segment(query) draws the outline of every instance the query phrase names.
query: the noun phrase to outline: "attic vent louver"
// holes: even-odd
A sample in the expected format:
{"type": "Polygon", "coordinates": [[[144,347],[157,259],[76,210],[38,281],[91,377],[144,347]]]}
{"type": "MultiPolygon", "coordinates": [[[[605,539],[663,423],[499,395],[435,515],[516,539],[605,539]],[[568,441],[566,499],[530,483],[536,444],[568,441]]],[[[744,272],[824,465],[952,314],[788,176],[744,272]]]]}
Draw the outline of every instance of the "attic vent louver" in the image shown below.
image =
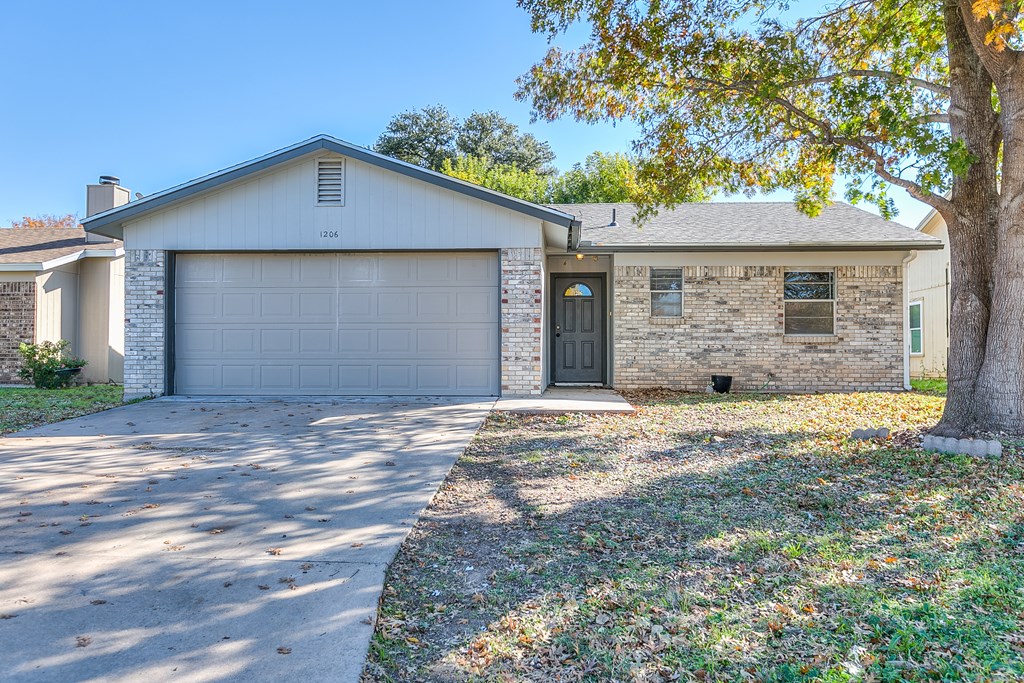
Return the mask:
{"type": "Polygon", "coordinates": [[[317,204],[324,206],[344,206],[345,167],[344,159],[318,159],[317,164],[317,204]]]}

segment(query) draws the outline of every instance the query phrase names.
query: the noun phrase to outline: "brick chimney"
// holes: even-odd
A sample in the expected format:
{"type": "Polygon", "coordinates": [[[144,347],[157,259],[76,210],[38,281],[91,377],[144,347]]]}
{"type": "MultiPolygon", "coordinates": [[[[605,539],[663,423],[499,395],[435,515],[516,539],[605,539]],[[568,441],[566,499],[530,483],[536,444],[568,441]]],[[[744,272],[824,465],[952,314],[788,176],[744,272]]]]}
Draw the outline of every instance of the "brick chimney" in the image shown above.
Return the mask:
{"type": "MultiPolygon", "coordinates": [[[[98,184],[87,184],[86,217],[92,216],[128,203],[130,199],[130,190],[121,186],[119,178],[105,175],[99,177],[98,184]]],[[[87,233],[86,241],[90,243],[97,243],[112,242],[111,238],[93,233],[87,233]]]]}

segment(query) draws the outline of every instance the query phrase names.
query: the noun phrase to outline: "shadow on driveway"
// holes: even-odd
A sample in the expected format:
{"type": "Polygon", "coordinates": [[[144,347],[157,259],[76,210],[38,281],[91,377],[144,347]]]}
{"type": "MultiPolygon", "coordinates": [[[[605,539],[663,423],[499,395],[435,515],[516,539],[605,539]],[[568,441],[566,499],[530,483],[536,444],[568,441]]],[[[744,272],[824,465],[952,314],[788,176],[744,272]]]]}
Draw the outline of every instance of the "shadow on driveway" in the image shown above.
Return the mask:
{"type": "Polygon", "coordinates": [[[363,664],[385,570],[410,529],[491,408],[492,399],[377,402],[192,402],[162,399],[116,409],[0,438],[0,667],[6,680],[43,681],[102,680],[306,680],[356,681],[363,664]]]}

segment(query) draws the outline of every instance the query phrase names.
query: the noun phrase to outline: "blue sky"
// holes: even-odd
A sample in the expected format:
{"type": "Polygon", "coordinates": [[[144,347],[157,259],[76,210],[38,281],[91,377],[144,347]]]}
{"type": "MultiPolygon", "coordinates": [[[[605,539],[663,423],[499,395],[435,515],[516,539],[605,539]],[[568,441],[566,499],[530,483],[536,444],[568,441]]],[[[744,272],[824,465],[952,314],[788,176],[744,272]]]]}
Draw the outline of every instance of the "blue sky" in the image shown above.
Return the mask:
{"type": "MultiPolygon", "coordinates": [[[[146,195],[324,132],[360,145],[371,145],[395,113],[436,103],[445,104],[456,116],[493,109],[552,144],[558,168],[567,168],[593,151],[628,151],[637,128],[629,124],[594,126],[569,121],[529,124],[529,104],[514,101],[515,80],[546,52],[546,38],[531,34],[528,17],[512,0],[442,0],[243,2],[112,3],[38,0],[30,3],[5,3],[0,34],[0,226],[24,215],[84,213],[84,186],[102,174],[118,175],[125,186],[146,195]]],[[[897,190],[901,222],[914,226],[928,209],[897,190]]]]}

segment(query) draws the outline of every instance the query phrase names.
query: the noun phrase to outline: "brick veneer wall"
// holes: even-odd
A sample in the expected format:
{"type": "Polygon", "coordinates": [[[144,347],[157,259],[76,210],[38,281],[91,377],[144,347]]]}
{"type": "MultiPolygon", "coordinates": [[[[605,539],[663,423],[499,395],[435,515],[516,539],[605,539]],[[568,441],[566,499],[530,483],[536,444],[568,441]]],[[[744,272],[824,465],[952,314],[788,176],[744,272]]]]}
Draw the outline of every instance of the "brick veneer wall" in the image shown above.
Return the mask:
{"type": "Polygon", "coordinates": [[[17,374],[23,363],[18,348],[22,342],[33,343],[35,334],[36,286],[34,281],[28,282],[0,282],[0,383],[23,383],[17,374]]]}
{"type": "Polygon", "coordinates": [[[500,255],[501,281],[501,395],[538,395],[543,392],[541,351],[542,345],[542,324],[543,250],[539,248],[501,249],[500,255]]]}
{"type": "Polygon", "coordinates": [[[615,385],[620,388],[663,387],[700,392],[709,382],[711,373],[732,375],[734,390],[760,390],[771,372],[775,377],[766,390],[788,392],[875,390],[903,390],[903,306],[902,269],[897,266],[844,266],[835,268],[837,293],[835,337],[825,338],[784,336],[783,280],[785,268],[777,266],[688,266],[683,269],[683,318],[671,319],[650,318],[649,268],[645,266],[617,266],[614,273],[615,325],[615,385]]]}
{"type": "Polygon", "coordinates": [[[159,250],[125,250],[125,338],[124,393],[126,399],[165,394],[165,313],[167,276],[166,271],[166,252],[159,250]]]}

